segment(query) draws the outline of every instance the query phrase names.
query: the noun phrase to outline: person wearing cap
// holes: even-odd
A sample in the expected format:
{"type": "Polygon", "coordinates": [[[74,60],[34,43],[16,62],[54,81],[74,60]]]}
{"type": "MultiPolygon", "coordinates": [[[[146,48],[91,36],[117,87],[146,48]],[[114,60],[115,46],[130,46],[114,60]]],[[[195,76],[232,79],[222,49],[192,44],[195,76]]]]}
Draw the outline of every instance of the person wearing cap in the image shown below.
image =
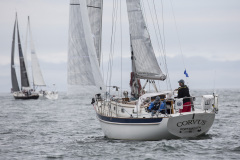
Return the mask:
{"type": "Polygon", "coordinates": [[[157,96],[154,101],[155,102],[151,102],[150,106],[148,107],[148,111],[157,110],[159,109],[160,105],[160,98],[161,97],[157,96]]]}
{"type": "Polygon", "coordinates": [[[183,83],[185,83],[183,79],[182,79],[178,81],[180,87],[176,90],[178,90],[178,94],[177,98],[183,98],[183,109],[180,109],[179,111],[180,113],[185,112],[190,112],[191,110],[191,103],[189,91],[188,87],[183,83]]]}

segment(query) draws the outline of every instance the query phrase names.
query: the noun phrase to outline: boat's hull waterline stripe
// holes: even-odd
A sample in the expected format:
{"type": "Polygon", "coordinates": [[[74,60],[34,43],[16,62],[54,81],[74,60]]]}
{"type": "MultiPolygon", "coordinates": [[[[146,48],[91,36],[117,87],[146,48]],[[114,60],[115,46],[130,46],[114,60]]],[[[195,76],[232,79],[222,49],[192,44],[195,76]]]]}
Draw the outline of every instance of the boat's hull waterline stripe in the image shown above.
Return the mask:
{"type": "Polygon", "coordinates": [[[97,117],[102,121],[113,123],[126,124],[157,124],[161,122],[163,118],[118,118],[103,116],[99,114],[97,114],[97,117]]]}

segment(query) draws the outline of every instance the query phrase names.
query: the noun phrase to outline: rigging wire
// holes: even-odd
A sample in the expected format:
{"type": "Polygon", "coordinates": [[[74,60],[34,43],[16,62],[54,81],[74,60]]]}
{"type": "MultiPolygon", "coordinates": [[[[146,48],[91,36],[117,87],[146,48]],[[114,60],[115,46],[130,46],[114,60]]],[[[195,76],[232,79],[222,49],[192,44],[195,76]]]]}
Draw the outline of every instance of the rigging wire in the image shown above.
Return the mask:
{"type": "MultiPolygon", "coordinates": [[[[165,69],[167,76],[167,80],[166,81],[167,85],[167,89],[168,89],[168,85],[169,85],[169,89],[172,90],[171,86],[170,77],[167,65],[166,53],[166,49],[165,44],[166,44],[165,37],[165,32],[164,28],[165,29],[164,25],[165,27],[164,23],[164,19],[163,12],[164,14],[163,10],[164,12],[163,7],[164,9],[163,5],[163,1],[161,0],[162,12],[162,20],[163,24],[162,22],[163,26],[162,25],[163,28],[163,33],[162,31],[163,37],[163,43],[164,43],[163,47],[164,51],[164,55],[165,61],[164,60],[165,64],[165,69]]],[[[156,16],[157,15],[156,11],[155,6],[154,0],[153,0],[155,12],[156,16]]]]}
{"type": "MultiPolygon", "coordinates": [[[[118,0],[114,0],[113,3],[112,19],[112,30],[111,35],[110,50],[109,57],[108,70],[107,74],[106,85],[107,87],[109,82],[109,85],[110,86],[111,86],[112,71],[113,61],[114,48],[115,44],[115,40],[116,26],[117,17],[118,5],[118,0]]],[[[109,95],[110,93],[110,87],[109,86],[109,89],[109,95]]]]}
{"type": "Polygon", "coordinates": [[[146,28],[148,28],[148,20],[146,14],[145,8],[144,5],[145,7],[143,0],[141,0],[140,3],[141,8],[144,19],[146,21],[145,25],[146,23],[146,28]]]}
{"type": "MultiPolygon", "coordinates": [[[[145,7],[144,2],[143,0],[140,0],[140,7],[141,5],[142,14],[144,18],[146,26],[147,29],[148,27],[148,19],[146,15],[145,7]]],[[[150,89],[149,90],[150,92],[150,89]]]]}
{"type": "MultiPolygon", "coordinates": [[[[160,38],[161,44],[162,47],[160,47],[159,39],[157,35],[158,35],[156,31],[157,30],[154,22],[151,10],[149,3],[149,1],[147,1],[148,6],[151,17],[153,24],[154,29],[157,41],[157,42],[160,52],[161,54],[161,52],[164,53],[163,51],[163,44],[161,34],[160,34],[160,38]]],[[[158,31],[160,32],[159,25],[158,26],[158,31]]],[[[157,23],[158,25],[158,20],[156,17],[157,23]]],[[[161,62],[159,60],[159,62],[161,66],[161,62]]]]}
{"type": "MultiPolygon", "coordinates": [[[[162,51],[162,56],[158,57],[164,59],[162,60],[164,64],[164,67],[166,72],[167,78],[166,82],[167,90],[169,86],[171,90],[170,78],[167,66],[166,57],[165,40],[164,29],[163,32],[163,38],[162,38],[158,20],[158,18],[156,10],[156,6],[154,2],[154,0],[153,1],[152,0],[153,4],[154,11],[156,22],[155,22],[152,15],[154,14],[151,11],[150,4],[149,6],[149,2],[148,0],[148,5],[152,20],[153,21],[154,29],[157,39],[157,43],[159,48],[160,54],[161,52],[162,51]],[[159,40],[158,35],[157,37],[158,34],[160,35],[159,36],[161,41],[161,48],[160,45],[159,40]],[[156,28],[155,25],[155,23],[157,23],[157,29],[156,28]],[[158,33],[157,35],[157,33],[156,31],[157,30],[158,30],[158,33]],[[162,50],[161,49],[162,46],[162,50]]],[[[161,3],[162,5],[162,15],[163,29],[164,27],[163,10],[163,3],[161,3]]],[[[159,61],[160,65],[162,64],[159,61]]]]}
{"type": "MultiPolygon", "coordinates": [[[[161,0],[162,8],[162,13],[163,29],[163,36],[161,36],[161,31],[159,25],[160,27],[158,20],[158,18],[155,5],[154,0],[151,2],[153,2],[154,14],[156,21],[154,20],[152,11],[150,10],[152,10],[150,6],[149,1],[147,1],[148,6],[150,14],[152,20],[155,33],[157,41],[157,42],[159,49],[159,54],[162,53],[163,56],[159,55],[159,58],[160,59],[161,59],[161,57],[164,64],[164,67],[166,72],[167,78],[166,82],[167,90],[169,86],[170,90],[171,90],[171,87],[170,78],[167,66],[166,57],[165,40],[164,30],[164,26],[163,9],[163,4],[161,0]],[[157,24],[157,28],[156,26],[157,24]],[[157,32],[158,30],[158,34],[157,32]],[[160,42],[159,40],[160,38],[160,42]],[[161,42],[161,46],[160,44],[161,42]]],[[[160,60],[159,59],[159,64],[160,63],[159,65],[161,65],[161,60],[160,60]]],[[[160,89],[160,86],[159,87],[160,89]]]]}
{"type": "Polygon", "coordinates": [[[113,66],[113,56],[115,52],[115,45],[116,37],[115,39],[116,35],[116,25],[117,27],[116,23],[117,25],[118,11],[118,0],[115,1],[117,1],[116,6],[116,13],[115,20],[114,25],[115,23],[114,32],[113,38],[114,42],[113,40],[112,53],[112,60],[111,67],[110,76],[110,80],[109,83],[111,87],[112,70],[113,66]]]}
{"type": "Polygon", "coordinates": [[[121,16],[122,12],[122,5],[121,0],[120,1],[120,40],[121,38],[120,42],[121,41],[120,43],[121,47],[120,45],[121,49],[120,53],[121,51],[121,98],[122,96],[122,92],[123,94],[122,89],[122,14],[121,16]]]}
{"type": "MultiPolygon", "coordinates": [[[[102,73],[103,81],[104,83],[104,70],[103,59],[102,46],[102,39],[101,37],[100,40],[100,47],[101,61],[102,73]]],[[[101,0],[101,15],[102,13],[101,18],[101,36],[102,38],[102,27],[103,29],[102,25],[103,13],[103,0],[101,0]]]]}
{"type": "MultiPolygon", "coordinates": [[[[177,32],[177,36],[180,49],[181,56],[184,67],[185,71],[186,69],[186,67],[183,55],[181,44],[179,36],[178,31],[176,20],[173,8],[173,5],[172,0],[170,0],[171,7],[174,20],[176,32],[177,32]]],[[[187,81],[187,76],[186,79],[187,81]]],[[[188,81],[187,82],[188,84],[188,81]]]]}

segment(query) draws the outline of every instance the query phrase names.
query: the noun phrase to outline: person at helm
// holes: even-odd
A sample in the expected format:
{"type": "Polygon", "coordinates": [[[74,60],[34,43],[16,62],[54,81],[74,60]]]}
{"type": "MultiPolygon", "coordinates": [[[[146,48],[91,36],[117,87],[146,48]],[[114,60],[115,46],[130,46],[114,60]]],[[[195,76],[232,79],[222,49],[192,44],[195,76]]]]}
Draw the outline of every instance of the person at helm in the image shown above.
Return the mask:
{"type": "Polygon", "coordinates": [[[180,109],[179,111],[180,113],[185,112],[190,112],[191,110],[191,103],[189,91],[188,87],[186,86],[184,80],[182,79],[178,81],[180,87],[176,90],[178,90],[178,94],[177,98],[183,98],[183,109],[180,109]]]}

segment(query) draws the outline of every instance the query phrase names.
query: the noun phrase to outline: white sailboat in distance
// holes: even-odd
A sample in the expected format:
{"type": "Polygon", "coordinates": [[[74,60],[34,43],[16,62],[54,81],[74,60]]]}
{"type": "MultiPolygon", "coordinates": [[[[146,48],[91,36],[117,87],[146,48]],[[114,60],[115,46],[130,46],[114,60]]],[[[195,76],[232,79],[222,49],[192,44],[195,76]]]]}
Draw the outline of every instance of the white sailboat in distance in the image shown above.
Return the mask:
{"type": "MultiPolygon", "coordinates": [[[[26,38],[26,42],[25,57],[27,57],[27,46],[28,32],[29,34],[30,39],[31,57],[31,64],[33,80],[33,86],[34,90],[39,90],[38,92],[41,98],[52,99],[58,99],[58,93],[56,90],[48,91],[50,90],[42,89],[42,87],[46,87],[46,84],[43,77],[41,69],[39,63],[35,48],[33,41],[31,28],[30,25],[30,19],[28,15],[27,35],[26,38]],[[41,88],[40,90],[38,89],[41,88]]],[[[53,86],[55,90],[55,85],[55,83],[53,86]]]]}

